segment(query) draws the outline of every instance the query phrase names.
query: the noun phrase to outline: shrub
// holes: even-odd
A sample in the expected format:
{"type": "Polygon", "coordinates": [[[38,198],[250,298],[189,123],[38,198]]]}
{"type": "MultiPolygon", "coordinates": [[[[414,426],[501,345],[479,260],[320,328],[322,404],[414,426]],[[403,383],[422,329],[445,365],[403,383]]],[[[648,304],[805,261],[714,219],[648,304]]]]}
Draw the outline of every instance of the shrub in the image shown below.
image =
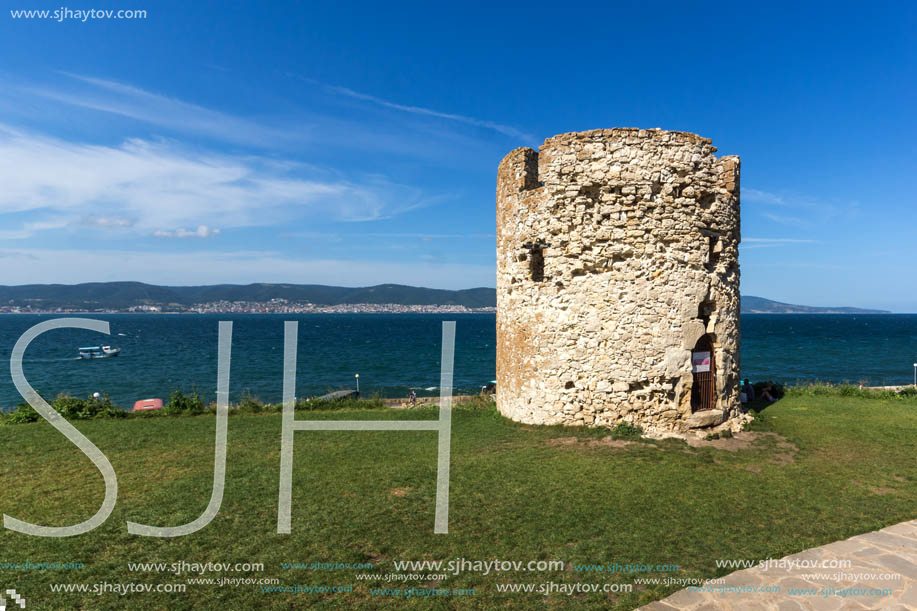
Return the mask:
{"type": "Polygon", "coordinates": [[[612,437],[615,439],[639,439],[643,434],[643,429],[640,427],[627,422],[619,422],[612,430],[612,437]]]}
{"type": "Polygon", "coordinates": [[[838,387],[837,392],[842,396],[849,397],[858,396],[860,393],[860,389],[856,386],[846,384],[838,387]]]}
{"type": "Polygon", "coordinates": [[[384,408],[385,405],[381,398],[376,396],[369,399],[348,398],[342,399],[298,399],[295,405],[295,409],[299,411],[320,411],[350,409],[377,409],[384,408]]]}
{"type": "Polygon", "coordinates": [[[265,410],[265,405],[261,400],[246,393],[236,407],[240,413],[259,413],[265,410]]]}
{"type": "Polygon", "coordinates": [[[456,404],[464,408],[475,409],[483,409],[487,410],[495,408],[495,403],[493,399],[490,395],[475,395],[466,401],[456,404]]]}
{"type": "Polygon", "coordinates": [[[74,419],[82,419],[83,415],[86,411],[85,406],[85,401],[81,399],[67,395],[61,394],[51,402],[51,406],[65,418],[69,420],[74,419]]]}
{"type": "Polygon", "coordinates": [[[41,419],[40,414],[36,411],[27,403],[20,403],[15,410],[9,413],[5,420],[9,424],[18,424],[36,422],[41,419]]]}
{"type": "Polygon", "coordinates": [[[190,395],[185,395],[181,390],[176,390],[171,393],[169,403],[163,409],[164,413],[168,415],[195,415],[203,413],[205,409],[203,400],[194,389],[190,395]]]}
{"type": "Polygon", "coordinates": [[[51,401],[52,407],[68,420],[77,420],[99,418],[113,418],[126,417],[128,413],[114,405],[107,394],[98,398],[92,397],[81,399],[63,394],[51,401]]]}

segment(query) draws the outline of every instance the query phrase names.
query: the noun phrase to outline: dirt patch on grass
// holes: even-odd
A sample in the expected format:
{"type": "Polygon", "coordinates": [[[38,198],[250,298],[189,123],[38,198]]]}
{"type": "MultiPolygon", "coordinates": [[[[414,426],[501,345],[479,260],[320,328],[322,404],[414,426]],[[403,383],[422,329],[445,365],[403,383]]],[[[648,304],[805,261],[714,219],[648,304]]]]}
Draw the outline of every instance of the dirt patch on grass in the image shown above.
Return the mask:
{"type": "MultiPolygon", "coordinates": [[[[764,449],[770,439],[774,440],[774,447],[776,451],[771,455],[768,462],[781,466],[787,465],[795,462],[798,451],[797,446],[780,435],[772,432],[743,431],[734,434],[731,438],[708,439],[699,432],[689,436],[685,441],[691,448],[711,448],[728,452],[757,451],[764,449]]],[[[761,467],[757,465],[749,465],[746,469],[756,473],[761,472],[761,467]]],[[[715,458],[714,462],[719,463],[715,458]]]]}
{"type": "Polygon", "coordinates": [[[554,438],[546,440],[545,444],[549,446],[557,446],[574,445],[580,442],[579,438],[575,437],[565,437],[561,438],[554,438]]]}
{"type": "Polygon", "coordinates": [[[376,566],[388,561],[388,557],[382,554],[370,553],[367,559],[375,566],[376,566]]]}
{"type": "MultiPolygon", "coordinates": [[[[742,431],[728,438],[706,439],[706,435],[698,432],[691,432],[684,441],[689,447],[680,451],[689,455],[696,454],[695,449],[711,448],[728,452],[751,451],[761,451],[769,439],[774,439],[776,452],[771,455],[770,462],[781,466],[795,462],[798,449],[795,445],[776,433],[768,432],[742,431]]],[[[545,445],[555,447],[594,447],[625,448],[631,446],[651,447],[660,450],[665,449],[661,446],[628,439],[616,439],[612,436],[597,438],[570,437],[551,438],[544,441],[545,445]]],[[[714,458],[713,462],[717,464],[726,464],[714,458]]],[[[754,472],[760,472],[760,467],[755,467],[754,472]]]]}
{"type": "Polygon", "coordinates": [[[690,446],[694,448],[702,448],[706,447],[733,452],[745,450],[760,449],[756,447],[769,438],[776,439],[776,448],[794,455],[799,450],[795,445],[776,433],[767,432],[743,431],[734,434],[732,438],[707,439],[699,433],[689,435],[685,441],[690,446]]]}
{"type": "Polygon", "coordinates": [[[897,492],[897,490],[892,488],[884,487],[877,488],[870,488],[869,490],[874,494],[882,496],[893,493],[897,492]]]}
{"type": "MultiPolygon", "coordinates": [[[[896,493],[898,489],[883,486],[877,487],[873,487],[856,479],[851,479],[850,482],[862,489],[868,490],[870,493],[881,496],[896,493]]],[[[896,476],[894,479],[898,479],[896,476]]]]}
{"type": "Polygon", "coordinates": [[[615,439],[610,436],[599,439],[592,439],[587,441],[586,445],[593,447],[601,446],[602,447],[609,447],[620,448],[632,445],[636,445],[638,442],[627,440],[615,439]]]}
{"type": "Polygon", "coordinates": [[[390,492],[391,495],[398,497],[404,497],[411,491],[407,488],[393,488],[390,492]]]}
{"type": "Polygon", "coordinates": [[[633,445],[638,445],[637,441],[617,439],[610,436],[599,438],[583,438],[571,437],[553,438],[545,440],[545,444],[549,446],[574,446],[576,445],[588,447],[602,447],[621,448],[633,445]]]}
{"type": "Polygon", "coordinates": [[[793,463],[795,462],[795,455],[791,453],[779,453],[772,456],[770,462],[777,465],[781,466],[793,463]]]}
{"type": "Polygon", "coordinates": [[[695,448],[711,448],[733,452],[741,450],[745,450],[752,449],[753,445],[761,438],[762,433],[750,432],[740,432],[729,438],[707,439],[700,433],[689,434],[685,440],[688,445],[695,448]]]}

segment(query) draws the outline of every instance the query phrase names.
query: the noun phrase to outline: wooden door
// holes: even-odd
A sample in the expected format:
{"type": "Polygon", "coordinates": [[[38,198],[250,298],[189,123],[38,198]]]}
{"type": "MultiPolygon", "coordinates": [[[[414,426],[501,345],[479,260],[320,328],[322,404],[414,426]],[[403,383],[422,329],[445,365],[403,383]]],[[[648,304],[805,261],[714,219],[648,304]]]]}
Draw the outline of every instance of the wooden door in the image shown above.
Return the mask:
{"type": "Polygon", "coordinates": [[[716,390],[714,349],[712,340],[709,335],[705,334],[698,340],[692,353],[693,384],[692,389],[692,412],[716,409],[716,390]]]}

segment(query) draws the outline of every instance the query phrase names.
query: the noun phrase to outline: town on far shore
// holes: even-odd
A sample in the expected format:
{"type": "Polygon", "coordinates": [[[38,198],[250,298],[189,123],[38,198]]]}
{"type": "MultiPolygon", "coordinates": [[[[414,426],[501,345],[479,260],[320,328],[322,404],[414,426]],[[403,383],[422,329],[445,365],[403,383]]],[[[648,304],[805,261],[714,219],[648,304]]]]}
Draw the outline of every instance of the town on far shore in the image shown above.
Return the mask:
{"type": "Polygon", "coordinates": [[[468,307],[461,305],[415,305],[388,303],[360,303],[325,305],[275,298],[265,302],[253,301],[215,301],[184,306],[180,304],[134,305],[123,308],[83,308],[68,306],[54,307],[50,308],[27,304],[20,305],[0,304],[0,314],[100,314],[123,313],[166,313],[211,314],[236,313],[241,314],[299,314],[324,313],[495,313],[496,307],[468,307]]]}

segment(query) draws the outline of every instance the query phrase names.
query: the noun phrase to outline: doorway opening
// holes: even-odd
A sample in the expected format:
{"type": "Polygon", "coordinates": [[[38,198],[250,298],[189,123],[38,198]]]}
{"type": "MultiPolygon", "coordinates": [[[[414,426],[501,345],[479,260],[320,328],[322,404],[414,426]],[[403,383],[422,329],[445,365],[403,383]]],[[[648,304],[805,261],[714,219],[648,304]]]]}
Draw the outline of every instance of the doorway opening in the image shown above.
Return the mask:
{"type": "Polygon", "coordinates": [[[716,409],[716,390],[714,348],[712,339],[709,334],[705,334],[698,339],[692,353],[692,364],[693,380],[691,400],[692,412],[716,409]]]}

